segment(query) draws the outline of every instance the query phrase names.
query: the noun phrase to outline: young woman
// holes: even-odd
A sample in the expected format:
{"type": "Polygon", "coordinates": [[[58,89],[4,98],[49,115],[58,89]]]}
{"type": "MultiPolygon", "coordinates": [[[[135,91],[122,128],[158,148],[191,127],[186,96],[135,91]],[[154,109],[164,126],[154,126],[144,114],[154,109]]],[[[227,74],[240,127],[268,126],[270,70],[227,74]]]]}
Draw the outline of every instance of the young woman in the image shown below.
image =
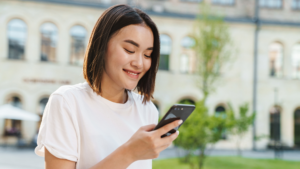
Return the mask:
{"type": "Polygon", "coordinates": [[[36,154],[44,156],[46,169],[123,169],[152,169],[152,158],[157,158],[160,152],[169,146],[178,135],[178,132],[164,138],[160,136],[179,125],[183,121],[176,121],[152,132],[158,121],[158,111],[150,100],[154,91],[155,79],[158,67],[159,53],[159,34],[155,25],[148,15],[137,9],[132,8],[126,5],[117,5],[106,10],[98,20],[94,28],[88,45],[83,69],[84,77],[87,82],[71,86],[62,86],[51,95],[45,110],[38,138],[38,145],[35,150],[36,154]],[[140,94],[133,93],[135,88],[140,94]]]}

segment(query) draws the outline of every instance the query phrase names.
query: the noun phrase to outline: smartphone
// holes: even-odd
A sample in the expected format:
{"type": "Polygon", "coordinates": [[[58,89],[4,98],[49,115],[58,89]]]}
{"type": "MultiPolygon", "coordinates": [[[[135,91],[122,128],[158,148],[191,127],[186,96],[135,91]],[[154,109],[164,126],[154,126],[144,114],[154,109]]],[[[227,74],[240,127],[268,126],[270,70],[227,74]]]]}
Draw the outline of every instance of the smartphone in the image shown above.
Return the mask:
{"type": "Polygon", "coordinates": [[[156,130],[164,126],[165,125],[170,123],[176,120],[178,120],[180,119],[184,121],[177,127],[171,130],[167,133],[161,136],[161,138],[171,135],[171,134],[176,132],[179,128],[189,116],[193,111],[194,111],[195,107],[194,105],[180,104],[176,104],[172,106],[164,116],[154,129],[155,130],[156,130]]]}

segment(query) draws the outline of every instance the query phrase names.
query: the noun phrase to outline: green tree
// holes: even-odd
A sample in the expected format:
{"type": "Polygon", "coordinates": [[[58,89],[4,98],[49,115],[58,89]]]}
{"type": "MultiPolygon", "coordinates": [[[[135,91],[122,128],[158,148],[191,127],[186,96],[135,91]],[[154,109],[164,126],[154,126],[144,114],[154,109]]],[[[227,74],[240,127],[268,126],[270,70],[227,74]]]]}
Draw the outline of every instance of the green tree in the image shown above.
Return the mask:
{"type": "Polygon", "coordinates": [[[234,111],[231,105],[232,104],[228,104],[229,110],[228,108],[227,114],[230,114],[229,118],[228,116],[228,121],[231,123],[232,127],[231,127],[229,132],[233,134],[238,136],[237,143],[237,147],[238,155],[241,156],[242,154],[242,150],[241,152],[240,145],[241,141],[245,134],[248,130],[251,125],[252,125],[255,118],[255,114],[253,113],[249,114],[249,107],[248,103],[244,103],[243,105],[239,106],[239,110],[238,114],[234,113],[234,111]]]}
{"type": "Polygon", "coordinates": [[[221,74],[220,72],[225,64],[230,62],[231,54],[229,50],[231,41],[227,26],[222,17],[213,15],[208,5],[203,4],[200,8],[201,13],[196,18],[193,34],[191,35],[195,40],[195,44],[194,49],[196,53],[197,61],[197,71],[198,79],[197,83],[203,95],[203,99],[196,102],[196,109],[179,130],[180,132],[179,137],[174,142],[175,145],[185,149],[189,152],[185,158],[185,162],[188,162],[192,168],[202,168],[205,160],[205,151],[208,144],[213,144],[220,140],[222,134],[225,128],[229,129],[233,124],[225,118],[209,115],[209,113],[206,104],[207,97],[217,88],[217,83],[221,78],[221,74]],[[197,166],[194,166],[195,162],[190,159],[196,159],[191,157],[196,149],[200,149],[200,153],[196,160],[197,166]]]}
{"type": "Polygon", "coordinates": [[[205,158],[205,151],[207,147],[207,144],[212,143],[216,143],[221,137],[222,132],[225,127],[226,129],[226,119],[222,118],[223,117],[211,116],[209,115],[208,110],[204,103],[204,100],[196,102],[196,107],[194,111],[191,115],[185,122],[183,126],[179,129],[180,133],[178,137],[174,142],[174,145],[179,146],[187,150],[188,152],[184,160],[186,162],[190,164],[191,168],[198,168],[196,167],[202,168],[205,158]],[[200,153],[198,157],[196,162],[191,160],[195,150],[200,150],[200,153]],[[198,166],[195,166],[195,163],[198,164],[198,166]]]}
{"type": "Polygon", "coordinates": [[[212,13],[209,6],[205,5],[201,5],[201,15],[198,15],[195,23],[193,35],[192,36],[195,40],[195,44],[194,49],[196,53],[197,59],[197,72],[199,79],[198,84],[203,94],[205,100],[211,92],[214,92],[217,85],[221,77],[221,71],[225,64],[229,63],[232,57],[232,53],[229,49],[232,44],[227,25],[224,20],[221,16],[217,16],[212,13]]]}

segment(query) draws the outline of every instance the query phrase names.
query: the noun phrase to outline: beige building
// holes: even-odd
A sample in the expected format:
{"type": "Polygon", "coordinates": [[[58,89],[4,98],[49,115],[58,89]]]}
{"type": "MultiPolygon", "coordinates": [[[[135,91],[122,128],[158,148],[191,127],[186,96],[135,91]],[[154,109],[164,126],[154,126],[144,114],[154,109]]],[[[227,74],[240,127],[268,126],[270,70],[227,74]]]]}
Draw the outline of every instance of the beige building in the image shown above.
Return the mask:
{"type": "MultiPolygon", "coordinates": [[[[42,116],[43,109],[50,94],[62,85],[80,83],[84,81],[82,73],[82,66],[84,51],[93,27],[97,19],[107,7],[119,3],[129,3],[142,9],[150,15],[157,25],[161,35],[161,63],[157,78],[154,102],[163,116],[169,105],[187,99],[194,101],[201,99],[201,93],[196,84],[195,65],[195,53],[189,48],[194,42],[189,36],[192,32],[193,24],[200,0],[166,0],[160,1],[138,0],[34,0],[10,1],[0,0],[0,105],[10,103],[25,110],[42,116]]],[[[267,136],[256,142],[256,148],[265,149],[272,144],[272,140],[278,139],[287,147],[300,147],[299,139],[300,131],[300,13],[300,2],[296,0],[260,0],[258,42],[258,66],[256,136],[267,136]]],[[[255,0],[203,0],[212,5],[213,10],[225,16],[233,42],[232,49],[236,50],[233,62],[222,71],[222,77],[219,87],[207,101],[211,114],[226,109],[226,103],[230,102],[237,111],[238,106],[246,102],[252,105],[253,94],[254,36],[256,28],[255,15],[255,0]]],[[[18,134],[28,143],[34,138],[39,126],[38,122],[0,119],[0,145],[7,144],[16,144],[18,134]]],[[[216,144],[216,148],[223,149],[235,149],[237,137],[228,135],[216,144]]],[[[251,128],[242,141],[242,149],[253,149],[252,129],[251,128]]]]}

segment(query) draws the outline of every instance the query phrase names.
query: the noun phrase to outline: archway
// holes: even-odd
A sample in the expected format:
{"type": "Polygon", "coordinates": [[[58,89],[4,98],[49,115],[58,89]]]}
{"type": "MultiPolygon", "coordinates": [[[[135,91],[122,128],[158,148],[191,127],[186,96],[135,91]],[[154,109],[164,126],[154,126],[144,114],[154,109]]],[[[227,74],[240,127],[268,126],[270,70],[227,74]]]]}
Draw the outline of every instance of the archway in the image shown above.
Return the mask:
{"type": "MultiPolygon", "coordinates": [[[[227,117],[226,112],[226,110],[224,106],[222,105],[220,105],[216,107],[215,110],[215,116],[220,117],[225,119],[227,117]]],[[[222,140],[226,140],[227,138],[227,133],[226,129],[223,129],[221,136],[221,138],[222,140]]]]}
{"type": "Polygon", "coordinates": [[[277,106],[275,106],[271,108],[270,113],[270,139],[274,141],[280,141],[281,139],[281,117],[280,112],[281,114],[281,109],[277,106]]]}

